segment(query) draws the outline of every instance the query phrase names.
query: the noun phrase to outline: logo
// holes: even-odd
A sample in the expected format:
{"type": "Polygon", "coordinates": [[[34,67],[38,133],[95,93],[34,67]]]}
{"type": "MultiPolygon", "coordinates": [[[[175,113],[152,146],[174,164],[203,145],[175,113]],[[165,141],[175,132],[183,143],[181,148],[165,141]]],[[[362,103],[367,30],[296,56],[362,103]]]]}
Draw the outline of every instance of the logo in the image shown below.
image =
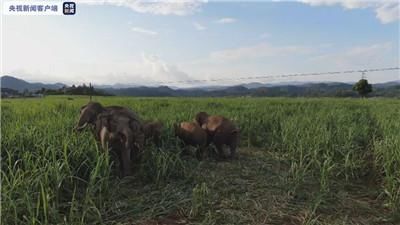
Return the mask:
{"type": "Polygon", "coordinates": [[[76,6],[75,2],[64,2],[63,5],[63,14],[66,15],[74,15],[76,12],[76,6]]]}
{"type": "MultiPolygon", "coordinates": [[[[28,0],[23,1],[21,0],[7,0],[3,3],[2,1],[1,3],[3,6],[3,13],[6,15],[28,16],[63,15],[62,8],[63,5],[61,1],[51,0],[28,0]]],[[[74,5],[74,13],[76,9],[74,5]]]]}

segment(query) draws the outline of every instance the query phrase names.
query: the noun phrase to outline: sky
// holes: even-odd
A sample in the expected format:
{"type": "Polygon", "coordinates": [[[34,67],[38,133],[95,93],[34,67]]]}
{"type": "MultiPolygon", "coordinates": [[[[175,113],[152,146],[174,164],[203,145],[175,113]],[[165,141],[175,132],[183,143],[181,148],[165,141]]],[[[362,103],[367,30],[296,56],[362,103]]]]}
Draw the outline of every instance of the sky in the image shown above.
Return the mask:
{"type": "MultiPolygon", "coordinates": [[[[234,80],[243,77],[269,76],[291,73],[307,73],[394,67],[399,67],[399,32],[400,6],[397,0],[366,1],[352,0],[241,1],[198,1],[194,0],[178,1],[109,0],[91,1],[87,0],[74,0],[77,4],[77,13],[73,16],[24,16],[2,15],[1,32],[2,44],[1,49],[2,75],[9,75],[33,82],[76,84],[91,82],[98,85],[107,84],[146,85],[187,80],[197,80],[228,79],[220,82],[167,83],[174,86],[209,85],[226,85],[242,83],[259,82],[267,83],[301,81],[324,81],[355,82],[361,78],[361,73],[324,76],[234,80]]],[[[367,78],[373,83],[400,80],[399,70],[395,71],[367,73],[367,78]]]]}

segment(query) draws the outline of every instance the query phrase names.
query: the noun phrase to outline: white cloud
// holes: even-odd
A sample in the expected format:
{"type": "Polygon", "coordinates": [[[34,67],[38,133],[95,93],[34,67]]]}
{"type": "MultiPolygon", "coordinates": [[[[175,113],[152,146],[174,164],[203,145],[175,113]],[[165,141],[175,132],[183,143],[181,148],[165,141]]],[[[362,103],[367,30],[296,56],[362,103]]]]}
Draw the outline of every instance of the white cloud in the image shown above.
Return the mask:
{"type": "Polygon", "coordinates": [[[376,15],[376,17],[384,24],[400,20],[400,4],[398,0],[381,0],[377,1],[363,0],[297,0],[297,1],[314,6],[321,6],[325,5],[327,6],[340,5],[346,9],[374,8],[376,15]]]}
{"type": "Polygon", "coordinates": [[[371,67],[387,66],[387,63],[397,59],[393,58],[390,58],[391,54],[390,54],[393,49],[393,45],[388,42],[386,43],[378,43],[365,46],[357,46],[337,52],[330,53],[321,55],[311,58],[311,61],[319,64],[322,63],[326,64],[328,61],[330,65],[340,69],[358,67],[362,68],[367,67],[371,67]]]}
{"type": "Polygon", "coordinates": [[[192,79],[189,75],[179,69],[176,65],[168,63],[156,55],[142,53],[141,58],[133,59],[126,61],[115,61],[99,63],[95,62],[85,63],[80,63],[73,66],[74,70],[70,71],[68,76],[67,83],[72,81],[75,83],[86,83],[91,82],[98,85],[103,84],[113,84],[118,83],[126,85],[124,86],[135,85],[153,85],[162,84],[163,81],[171,81],[188,80],[192,79]]]}
{"type": "Polygon", "coordinates": [[[132,27],[131,30],[137,33],[143,34],[146,35],[154,36],[158,35],[158,32],[146,29],[139,27],[132,27]]]}
{"type": "Polygon", "coordinates": [[[126,7],[136,12],[143,13],[148,13],[158,15],[175,15],[182,16],[192,14],[200,9],[201,5],[206,1],[202,0],[180,0],[182,1],[174,0],[114,0],[100,0],[96,1],[92,0],[79,0],[78,3],[86,4],[91,5],[110,5],[126,7]]]}
{"type": "Polygon", "coordinates": [[[194,26],[196,30],[202,31],[207,29],[207,28],[199,23],[195,22],[194,21],[193,26],[194,26]]]}
{"type": "Polygon", "coordinates": [[[312,5],[313,6],[319,6],[323,5],[332,6],[337,4],[341,4],[344,7],[348,9],[363,8],[369,7],[375,5],[372,1],[352,0],[297,0],[300,2],[312,5]]]}
{"type": "Polygon", "coordinates": [[[211,59],[225,61],[237,60],[242,59],[255,58],[275,56],[279,56],[291,54],[306,54],[311,52],[313,50],[309,47],[301,46],[273,46],[265,43],[261,43],[256,45],[236,48],[212,52],[210,55],[211,59]]]}
{"type": "Polygon", "coordinates": [[[73,68],[79,67],[79,71],[70,71],[75,75],[68,77],[69,81],[74,80],[72,81],[80,83],[87,82],[93,82],[98,85],[101,84],[111,84],[118,83],[126,85],[124,86],[135,85],[162,85],[162,81],[171,81],[188,80],[192,79],[189,75],[179,69],[176,65],[168,63],[156,55],[142,53],[141,58],[135,59],[128,61],[119,61],[99,63],[88,63],[85,65],[77,65],[73,68]],[[87,75],[82,76],[82,72],[87,75]]]}
{"type": "Polygon", "coordinates": [[[167,63],[161,59],[156,55],[151,55],[143,53],[142,56],[144,66],[150,69],[151,73],[149,73],[149,77],[151,80],[158,81],[170,81],[189,80],[191,79],[188,74],[180,70],[177,66],[173,65],[167,63]]]}
{"type": "Polygon", "coordinates": [[[377,18],[383,23],[388,23],[393,22],[400,19],[400,7],[398,2],[393,2],[391,3],[386,3],[382,5],[375,10],[377,18]]]}
{"type": "Polygon", "coordinates": [[[235,18],[227,17],[223,18],[221,18],[214,22],[217,22],[215,23],[226,24],[233,23],[237,21],[235,18]]]}

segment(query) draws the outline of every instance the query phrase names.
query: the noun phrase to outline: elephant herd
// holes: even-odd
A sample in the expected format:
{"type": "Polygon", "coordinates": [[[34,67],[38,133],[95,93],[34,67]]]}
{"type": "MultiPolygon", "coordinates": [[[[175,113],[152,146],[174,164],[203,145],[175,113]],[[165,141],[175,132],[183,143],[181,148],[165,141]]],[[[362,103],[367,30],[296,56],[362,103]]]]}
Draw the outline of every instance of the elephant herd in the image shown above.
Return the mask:
{"type": "MultiPolygon", "coordinates": [[[[158,146],[161,144],[161,135],[163,127],[163,123],[156,121],[142,121],[136,113],[126,107],[116,106],[103,106],[97,102],[91,102],[81,107],[79,119],[75,131],[81,131],[87,127],[91,129],[95,137],[100,143],[103,149],[110,149],[117,152],[119,157],[121,176],[131,175],[132,171],[132,162],[140,160],[140,156],[143,151],[144,144],[149,141],[158,146]]],[[[222,116],[216,115],[209,115],[205,112],[200,112],[196,114],[193,122],[183,122],[174,124],[174,134],[178,138],[186,145],[197,147],[196,156],[200,161],[203,158],[205,151],[212,142],[218,151],[219,158],[226,158],[223,149],[224,145],[228,146],[230,150],[230,157],[234,158],[239,139],[239,130],[232,121],[222,116]]]]}

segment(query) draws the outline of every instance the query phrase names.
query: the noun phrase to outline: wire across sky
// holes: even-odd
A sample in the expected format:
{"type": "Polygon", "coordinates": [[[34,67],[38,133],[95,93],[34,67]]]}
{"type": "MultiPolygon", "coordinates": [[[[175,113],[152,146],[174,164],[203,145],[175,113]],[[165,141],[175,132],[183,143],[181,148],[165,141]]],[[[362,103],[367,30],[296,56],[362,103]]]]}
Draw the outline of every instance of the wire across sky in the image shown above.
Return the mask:
{"type": "Polygon", "coordinates": [[[209,82],[240,81],[250,81],[259,80],[272,79],[285,78],[298,77],[321,76],[328,76],[346,74],[359,73],[364,77],[366,73],[389,71],[399,70],[399,67],[389,67],[385,68],[379,68],[365,69],[351,70],[337,71],[323,72],[301,73],[275,74],[276,75],[253,76],[247,76],[235,78],[229,78],[207,79],[194,79],[188,80],[172,81],[150,82],[148,83],[161,85],[176,84],[186,84],[205,83],[209,82]]]}

